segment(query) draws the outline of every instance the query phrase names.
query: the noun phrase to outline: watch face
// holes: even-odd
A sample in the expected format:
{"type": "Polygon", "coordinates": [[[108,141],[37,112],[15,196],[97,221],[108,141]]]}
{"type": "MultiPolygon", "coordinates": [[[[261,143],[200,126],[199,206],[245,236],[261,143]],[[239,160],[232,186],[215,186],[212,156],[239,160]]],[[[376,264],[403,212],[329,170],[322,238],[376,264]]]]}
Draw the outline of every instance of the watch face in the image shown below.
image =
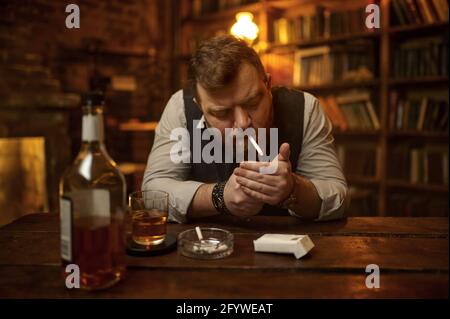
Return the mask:
{"type": "Polygon", "coordinates": [[[296,200],[296,199],[293,193],[286,199],[286,200],[281,203],[281,207],[285,209],[288,209],[296,200]]]}

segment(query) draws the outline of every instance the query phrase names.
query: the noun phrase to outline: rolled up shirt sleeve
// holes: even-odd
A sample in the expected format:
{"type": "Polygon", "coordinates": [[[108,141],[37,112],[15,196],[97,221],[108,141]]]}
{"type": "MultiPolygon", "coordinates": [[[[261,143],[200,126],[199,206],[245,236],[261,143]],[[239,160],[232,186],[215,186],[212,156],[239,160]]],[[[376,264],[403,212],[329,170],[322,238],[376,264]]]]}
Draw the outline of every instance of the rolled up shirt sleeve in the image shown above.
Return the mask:
{"type": "MultiPolygon", "coordinates": [[[[190,164],[181,162],[177,163],[171,160],[171,150],[178,141],[170,139],[172,130],[178,128],[186,128],[186,121],[184,113],[184,104],[181,90],[173,95],[166,106],[155,131],[155,137],[152,149],[148,158],[147,164],[143,179],[142,190],[157,190],[169,193],[169,220],[181,223],[186,222],[186,215],[191,202],[197,190],[203,183],[191,180],[187,180],[190,172],[190,164]]],[[[187,145],[182,148],[189,151],[189,146],[187,145]]]]}
{"type": "MultiPolygon", "coordinates": [[[[313,183],[322,202],[318,219],[316,220],[321,221],[342,218],[345,214],[345,210],[348,205],[347,192],[347,184],[340,164],[337,157],[334,145],[334,139],[332,133],[332,124],[326,116],[317,99],[309,93],[305,93],[305,104],[304,127],[302,150],[299,157],[296,173],[307,178],[313,183]]],[[[293,211],[289,211],[291,215],[296,215],[293,211]]]]}

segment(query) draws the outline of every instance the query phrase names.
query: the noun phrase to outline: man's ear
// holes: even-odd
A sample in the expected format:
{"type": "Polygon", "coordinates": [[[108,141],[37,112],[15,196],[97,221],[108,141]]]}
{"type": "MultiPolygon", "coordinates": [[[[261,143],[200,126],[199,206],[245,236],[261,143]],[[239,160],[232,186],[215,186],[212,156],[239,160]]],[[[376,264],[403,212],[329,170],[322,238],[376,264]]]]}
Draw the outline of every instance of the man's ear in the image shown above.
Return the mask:
{"type": "Polygon", "coordinates": [[[202,109],[197,97],[194,96],[193,99],[194,104],[201,110],[202,110],[202,109]]]}
{"type": "Polygon", "coordinates": [[[198,107],[199,105],[199,104],[196,97],[194,95],[193,100],[193,101],[198,107]]]}

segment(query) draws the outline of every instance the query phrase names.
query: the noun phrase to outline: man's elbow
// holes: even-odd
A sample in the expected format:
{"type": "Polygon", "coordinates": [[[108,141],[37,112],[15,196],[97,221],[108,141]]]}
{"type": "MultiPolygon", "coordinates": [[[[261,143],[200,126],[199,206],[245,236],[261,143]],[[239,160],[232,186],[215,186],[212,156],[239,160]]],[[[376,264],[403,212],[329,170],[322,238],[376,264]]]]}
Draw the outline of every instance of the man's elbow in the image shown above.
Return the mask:
{"type": "Polygon", "coordinates": [[[350,204],[350,198],[348,190],[347,185],[340,184],[337,188],[338,190],[334,195],[326,199],[325,203],[322,204],[321,212],[316,220],[319,221],[328,221],[342,219],[346,217],[346,213],[350,204]]]}

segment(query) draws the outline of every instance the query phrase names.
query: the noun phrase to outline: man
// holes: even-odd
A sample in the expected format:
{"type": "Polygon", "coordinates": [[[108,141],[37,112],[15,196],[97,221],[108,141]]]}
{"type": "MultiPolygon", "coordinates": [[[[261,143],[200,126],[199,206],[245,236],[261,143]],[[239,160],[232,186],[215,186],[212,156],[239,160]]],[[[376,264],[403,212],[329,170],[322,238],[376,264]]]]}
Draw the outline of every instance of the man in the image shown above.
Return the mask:
{"type": "Polygon", "coordinates": [[[342,217],[347,203],[347,185],[335,153],[330,121],[326,117],[317,100],[310,94],[285,88],[272,88],[270,75],[266,73],[257,53],[243,41],[230,36],[219,36],[204,42],[195,53],[190,66],[190,88],[179,91],[172,96],[163,113],[155,133],[155,138],[144,176],[142,188],[166,191],[170,199],[170,219],[185,223],[189,218],[204,217],[219,214],[230,214],[244,217],[259,214],[288,214],[311,220],[328,220],[342,217]],[[268,166],[268,162],[244,161],[237,163],[207,163],[202,159],[200,163],[172,162],[171,157],[176,140],[171,140],[171,132],[180,127],[186,128],[190,135],[190,143],[186,146],[192,160],[195,131],[207,128],[217,128],[224,137],[227,128],[243,129],[278,128],[279,154],[272,160],[277,162],[276,169],[270,174],[262,173],[261,168],[268,166]]]}

